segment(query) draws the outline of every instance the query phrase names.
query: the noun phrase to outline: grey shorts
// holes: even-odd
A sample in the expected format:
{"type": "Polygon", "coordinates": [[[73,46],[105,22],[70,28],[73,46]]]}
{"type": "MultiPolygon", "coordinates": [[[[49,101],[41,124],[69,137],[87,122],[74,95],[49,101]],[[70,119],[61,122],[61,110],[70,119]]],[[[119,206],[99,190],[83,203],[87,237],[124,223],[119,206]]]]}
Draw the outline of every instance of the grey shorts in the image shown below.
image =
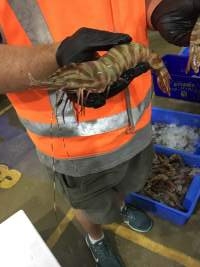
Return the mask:
{"type": "Polygon", "coordinates": [[[102,172],[81,177],[73,177],[58,173],[56,173],[56,182],[59,187],[61,187],[65,195],[71,204],[72,207],[76,209],[80,209],[84,210],[92,222],[99,224],[106,224],[121,221],[120,210],[118,198],[118,191],[125,195],[131,192],[136,192],[143,188],[144,185],[151,172],[153,153],[152,145],[149,145],[148,147],[133,158],[111,169],[102,172]]]}

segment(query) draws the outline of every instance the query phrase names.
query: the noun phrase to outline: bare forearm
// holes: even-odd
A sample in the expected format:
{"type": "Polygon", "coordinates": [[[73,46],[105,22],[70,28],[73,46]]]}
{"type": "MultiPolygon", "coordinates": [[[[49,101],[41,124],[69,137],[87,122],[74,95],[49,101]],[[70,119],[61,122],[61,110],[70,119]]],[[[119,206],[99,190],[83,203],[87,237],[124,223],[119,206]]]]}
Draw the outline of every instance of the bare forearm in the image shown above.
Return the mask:
{"type": "Polygon", "coordinates": [[[58,68],[55,55],[58,44],[53,44],[51,45],[41,45],[30,47],[25,47],[5,45],[0,45],[0,94],[15,91],[21,91],[28,88],[30,83],[28,74],[31,73],[35,79],[42,79],[48,76],[58,68]]]}

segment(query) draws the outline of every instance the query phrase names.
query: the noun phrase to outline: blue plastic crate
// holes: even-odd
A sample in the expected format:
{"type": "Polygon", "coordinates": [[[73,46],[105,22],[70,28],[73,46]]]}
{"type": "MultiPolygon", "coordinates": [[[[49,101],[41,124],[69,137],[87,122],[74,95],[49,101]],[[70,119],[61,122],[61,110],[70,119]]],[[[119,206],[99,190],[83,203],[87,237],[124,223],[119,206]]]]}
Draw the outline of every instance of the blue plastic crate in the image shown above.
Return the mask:
{"type": "MultiPolygon", "coordinates": [[[[161,108],[153,107],[152,112],[152,123],[158,123],[175,124],[179,126],[183,125],[187,125],[187,126],[200,128],[200,115],[196,114],[189,113],[171,110],[161,108]]],[[[180,151],[181,155],[193,154],[195,159],[200,161],[200,138],[199,136],[199,140],[196,145],[195,151],[193,152],[180,151]]],[[[175,149],[168,148],[171,152],[175,153],[178,151],[175,149]]],[[[161,148],[165,146],[163,146],[158,144],[156,146],[161,148]]]]}
{"type": "MultiPolygon", "coordinates": [[[[183,202],[183,206],[186,211],[181,211],[177,209],[168,206],[152,199],[146,196],[136,193],[132,193],[126,198],[127,203],[134,203],[138,207],[144,210],[148,211],[161,218],[169,221],[177,225],[184,225],[188,220],[191,216],[195,208],[200,197],[200,174],[195,175],[190,186],[183,202]]],[[[186,164],[192,167],[200,167],[200,161],[195,159],[194,159],[192,155],[182,155],[178,151],[177,154],[181,155],[185,163],[186,164]]],[[[155,147],[155,151],[169,156],[174,153],[166,148],[161,148],[155,147]]]]}
{"type": "Polygon", "coordinates": [[[179,55],[185,56],[189,56],[189,48],[188,47],[184,47],[180,52],[179,55]]]}
{"type": "MultiPolygon", "coordinates": [[[[166,55],[162,58],[170,74],[172,79],[171,84],[171,94],[170,98],[180,99],[188,101],[196,102],[200,102],[200,74],[196,75],[193,71],[190,71],[187,75],[185,72],[188,60],[188,56],[176,55],[166,55]]],[[[153,74],[154,91],[157,96],[168,97],[170,97],[169,96],[163,93],[159,88],[157,82],[157,78],[155,74],[153,74]]]]}

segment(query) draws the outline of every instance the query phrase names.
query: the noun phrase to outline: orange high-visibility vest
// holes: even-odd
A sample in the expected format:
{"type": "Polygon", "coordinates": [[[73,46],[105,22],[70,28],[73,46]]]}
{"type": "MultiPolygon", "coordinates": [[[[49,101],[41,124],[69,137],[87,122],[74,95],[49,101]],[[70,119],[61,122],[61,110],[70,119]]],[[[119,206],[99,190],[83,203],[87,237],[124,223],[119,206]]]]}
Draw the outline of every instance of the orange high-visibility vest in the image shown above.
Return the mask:
{"type": "MultiPolygon", "coordinates": [[[[79,124],[76,120],[75,112],[72,104],[68,103],[65,110],[65,122],[62,118],[62,109],[63,105],[58,108],[57,113],[55,106],[56,97],[54,92],[36,89],[7,94],[14,107],[20,119],[26,128],[29,135],[36,147],[42,162],[51,166],[53,157],[57,171],[66,172],[72,175],[80,176],[92,172],[97,172],[114,166],[134,156],[148,145],[151,140],[151,128],[150,124],[151,112],[151,77],[149,72],[135,79],[128,89],[107,100],[106,105],[98,109],[86,108],[85,114],[79,116],[79,124]],[[135,132],[127,134],[126,129],[130,123],[134,125],[135,132]]],[[[0,27],[7,44],[29,46],[33,44],[48,43],[60,41],[69,36],[82,27],[87,27],[117,32],[123,32],[131,35],[134,41],[147,45],[145,0],[83,0],[64,1],[34,0],[30,1],[22,0],[0,0],[0,27]]]]}

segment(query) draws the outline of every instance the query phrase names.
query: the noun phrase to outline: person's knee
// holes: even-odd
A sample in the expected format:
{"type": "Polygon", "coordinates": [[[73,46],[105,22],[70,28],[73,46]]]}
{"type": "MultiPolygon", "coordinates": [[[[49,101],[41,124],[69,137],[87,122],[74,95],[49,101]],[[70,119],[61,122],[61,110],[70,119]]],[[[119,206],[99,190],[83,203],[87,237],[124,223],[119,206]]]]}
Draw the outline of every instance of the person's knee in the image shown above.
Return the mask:
{"type": "Polygon", "coordinates": [[[85,210],[86,213],[93,223],[100,224],[108,224],[116,222],[121,222],[120,209],[120,202],[116,192],[115,193],[113,189],[113,192],[107,192],[107,194],[101,196],[98,200],[93,202],[91,206],[85,210]]]}

